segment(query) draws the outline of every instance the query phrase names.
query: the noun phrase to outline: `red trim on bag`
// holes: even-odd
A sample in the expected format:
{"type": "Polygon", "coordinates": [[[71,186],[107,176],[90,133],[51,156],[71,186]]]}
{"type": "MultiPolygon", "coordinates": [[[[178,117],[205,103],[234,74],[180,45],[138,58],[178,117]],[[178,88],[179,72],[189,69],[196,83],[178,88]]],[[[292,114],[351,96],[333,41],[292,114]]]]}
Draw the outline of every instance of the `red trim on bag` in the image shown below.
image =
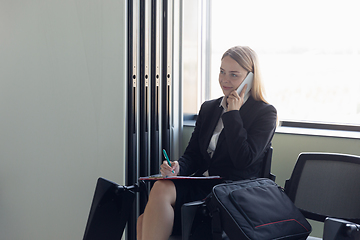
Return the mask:
{"type": "Polygon", "coordinates": [[[288,220],[283,220],[275,222],[268,223],[257,226],[254,227],[256,228],[268,225],[279,223],[283,222],[294,221],[298,223],[300,225],[305,229],[307,230],[305,231],[309,231],[307,228],[295,219],[286,219],[288,220]]]}

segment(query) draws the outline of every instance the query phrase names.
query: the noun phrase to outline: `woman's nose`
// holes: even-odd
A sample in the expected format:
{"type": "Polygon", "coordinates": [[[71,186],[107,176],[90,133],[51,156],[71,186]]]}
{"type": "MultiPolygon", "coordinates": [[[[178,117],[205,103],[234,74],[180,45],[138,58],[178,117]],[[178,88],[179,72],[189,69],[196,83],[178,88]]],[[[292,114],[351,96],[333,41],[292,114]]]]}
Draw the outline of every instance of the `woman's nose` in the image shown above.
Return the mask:
{"type": "Polygon", "coordinates": [[[223,82],[228,82],[228,78],[225,76],[220,76],[220,81],[223,82]]]}

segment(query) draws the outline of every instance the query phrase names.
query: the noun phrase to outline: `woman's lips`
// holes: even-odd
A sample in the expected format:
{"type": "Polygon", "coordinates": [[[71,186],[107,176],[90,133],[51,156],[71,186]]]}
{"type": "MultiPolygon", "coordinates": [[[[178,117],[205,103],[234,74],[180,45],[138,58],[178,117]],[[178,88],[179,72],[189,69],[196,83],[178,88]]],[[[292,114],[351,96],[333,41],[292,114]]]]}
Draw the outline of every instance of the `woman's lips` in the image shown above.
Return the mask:
{"type": "Polygon", "coordinates": [[[233,88],[231,87],[222,86],[223,89],[226,90],[231,90],[233,88]]]}

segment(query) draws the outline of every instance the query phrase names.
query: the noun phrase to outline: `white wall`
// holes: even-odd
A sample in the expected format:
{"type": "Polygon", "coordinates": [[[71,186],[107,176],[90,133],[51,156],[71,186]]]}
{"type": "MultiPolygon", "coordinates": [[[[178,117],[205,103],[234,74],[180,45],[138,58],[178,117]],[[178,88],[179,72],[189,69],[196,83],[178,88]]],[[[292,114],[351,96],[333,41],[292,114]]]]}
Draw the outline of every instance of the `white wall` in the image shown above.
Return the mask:
{"type": "Polygon", "coordinates": [[[0,0],[0,231],[1,239],[51,240],[62,239],[82,239],[94,191],[97,178],[101,176],[124,185],[126,127],[126,94],[125,65],[126,55],[125,0],[39,0],[35,1],[17,0],[0,0]]]}

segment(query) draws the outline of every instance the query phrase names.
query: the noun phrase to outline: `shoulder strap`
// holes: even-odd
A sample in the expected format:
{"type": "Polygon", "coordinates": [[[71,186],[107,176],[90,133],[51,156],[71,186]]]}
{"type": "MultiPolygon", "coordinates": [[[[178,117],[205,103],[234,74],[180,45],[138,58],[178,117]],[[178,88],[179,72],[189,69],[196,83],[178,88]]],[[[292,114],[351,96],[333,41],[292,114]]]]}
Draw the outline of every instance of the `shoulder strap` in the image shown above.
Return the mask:
{"type": "Polygon", "coordinates": [[[220,212],[219,209],[216,208],[213,212],[211,212],[212,221],[211,225],[212,229],[212,232],[213,240],[222,240],[222,234],[223,230],[221,224],[220,216],[220,212]]]}

